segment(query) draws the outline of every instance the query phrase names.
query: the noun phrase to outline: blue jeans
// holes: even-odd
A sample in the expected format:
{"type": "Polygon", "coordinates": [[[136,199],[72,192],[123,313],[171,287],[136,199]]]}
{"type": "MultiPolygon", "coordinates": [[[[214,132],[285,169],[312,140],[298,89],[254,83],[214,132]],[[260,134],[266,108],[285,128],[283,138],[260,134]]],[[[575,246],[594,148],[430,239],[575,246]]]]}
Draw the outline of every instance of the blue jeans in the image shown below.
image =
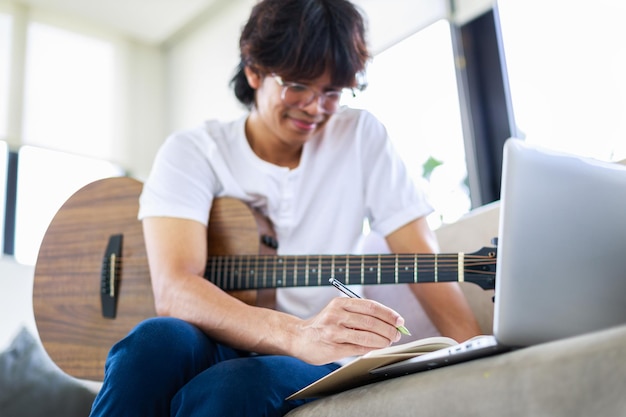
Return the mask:
{"type": "Polygon", "coordinates": [[[281,416],[309,400],[284,400],[287,396],[338,368],[337,364],[315,366],[288,356],[254,355],[236,350],[213,341],[195,326],[178,319],[161,317],[149,319],[141,323],[111,349],[105,367],[105,378],[101,389],[93,404],[91,416],[122,416],[137,417],[178,416],[182,417],[203,416],[281,416]]]}

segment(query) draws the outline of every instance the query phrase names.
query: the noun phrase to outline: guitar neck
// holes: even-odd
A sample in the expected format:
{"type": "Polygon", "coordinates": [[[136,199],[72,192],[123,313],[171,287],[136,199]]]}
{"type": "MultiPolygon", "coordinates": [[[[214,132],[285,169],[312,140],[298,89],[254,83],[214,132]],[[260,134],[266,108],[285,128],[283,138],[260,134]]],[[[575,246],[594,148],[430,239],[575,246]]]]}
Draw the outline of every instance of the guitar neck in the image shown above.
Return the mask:
{"type": "Polygon", "coordinates": [[[469,255],[462,253],[452,254],[407,254],[373,255],[339,255],[271,256],[250,255],[234,256],[214,256],[209,259],[204,277],[226,291],[272,288],[318,286],[330,285],[328,279],[333,277],[348,285],[366,285],[472,281],[486,289],[492,289],[495,281],[495,256],[469,255]]]}

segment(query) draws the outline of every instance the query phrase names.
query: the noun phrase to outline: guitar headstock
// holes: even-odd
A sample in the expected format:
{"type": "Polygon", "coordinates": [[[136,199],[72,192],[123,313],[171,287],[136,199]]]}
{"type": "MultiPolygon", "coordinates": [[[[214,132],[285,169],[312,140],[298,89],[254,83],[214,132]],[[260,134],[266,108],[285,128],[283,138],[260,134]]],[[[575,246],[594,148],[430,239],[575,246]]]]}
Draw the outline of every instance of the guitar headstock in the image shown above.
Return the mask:
{"type": "Polygon", "coordinates": [[[478,285],[485,290],[495,289],[496,273],[497,247],[484,247],[478,251],[469,254],[465,254],[464,261],[464,281],[473,283],[478,285]]]}

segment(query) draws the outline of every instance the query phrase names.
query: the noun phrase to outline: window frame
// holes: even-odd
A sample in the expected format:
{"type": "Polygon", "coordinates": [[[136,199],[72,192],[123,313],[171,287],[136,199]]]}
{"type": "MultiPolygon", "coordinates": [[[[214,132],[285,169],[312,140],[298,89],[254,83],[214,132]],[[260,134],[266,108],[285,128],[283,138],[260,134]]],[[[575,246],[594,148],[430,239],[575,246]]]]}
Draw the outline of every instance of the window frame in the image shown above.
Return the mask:
{"type": "Polygon", "coordinates": [[[491,9],[469,21],[459,25],[451,25],[453,45],[455,51],[458,88],[460,98],[471,202],[474,208],[499,200],[500,194],[503,153],[504,142],[509,138],[520,136],[515,120],[511,98],[497,7],[491,9]]]}

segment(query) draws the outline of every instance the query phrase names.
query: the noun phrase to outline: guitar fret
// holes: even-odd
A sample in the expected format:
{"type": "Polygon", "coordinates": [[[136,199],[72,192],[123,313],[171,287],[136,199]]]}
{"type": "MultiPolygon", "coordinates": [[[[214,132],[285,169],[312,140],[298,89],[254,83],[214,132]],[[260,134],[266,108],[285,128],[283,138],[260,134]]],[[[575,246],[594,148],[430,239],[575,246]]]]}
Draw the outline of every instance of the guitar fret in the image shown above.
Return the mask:
{"type": "Polygon", "coordinates": [[[244,274],[243,265],[244,260],[243,256],[238,256],[238,257],[234,259],[237,261],[237,270],[235,271],[235,275],[237,278],[237,288],[241,289],[244,288],[245,283],[243,281],[245,277],[242,275],[244,274]]]}
{"type": "Polygon", "coordinates": [[[216,269],[215,264],[216,260],[213,256],[210,260],[210,267],[211,268],[207,267],[207,279],[208,279],[214,284],[216,284],[216,269]]]}
{"type": "Polygon", "coordinates": [[[272,281],[272,287],[276,288],[277,286],[276,277],[277,263],[279,260],[279,258],[275,257],[272,258],[273,263],[272,261],[273,266],[271,271],[272,281]]]}
{"type": "Polygon", "coordinates": [[[413,265],[413,261],[411,257],[404,255],[396,257],[397,263],[397,283],[411,283],[413,280],[413,272],[414,268],[413,265]]]}
{"type": "Polygon", "coordinates": [[[222,277],[221,281],[222,287],[226,290],[230,290],[229,286],[229,280],[227,264],[227,257],[222,255],[221,260],[221,268],[222,274],[221,272],[222,277]]]}
{"type": "Polygon", "coordinates": [[[318,266],[317,271],[318,277],[317,284],[318,286],[321,285],[322,261],[322,255],[318,256],[318,266]]]}
{"type": "Polygon", "coordinates": [[[241,274],[243,269],[242,268],[242,263],[243,261],[242,256],[236,256],[238,257],[234,257],[235,271],[235,284],[237,289],[241,289],[242,287],[242,278],[241,274]]]}
{"type": "Polygon", "coordinates": [[[229,284],[229,280],[227,264],[227,257],[223,256],[221,258],[221,282],[222,288],[228,291],[230,289],[228,285],[229,284]]]}
{"type": "Polygon", "coordinates": [[[215,279],[214,274],[214,258],[211,258],[209,261],[209,265],[207,269],[207,273],[204,275],[210,280],[208,281],[214,282],[215,279]]]}
{"type": "Polygon", "coordinates": [[[234,273],[235,279],[235,286],[238,290],[242,288],[242,279],[241,275],[242,267],[242,258],[241,256],[237,256],[233,258],[233,264],[235,269],[234,273]]]}
{"type": "Polygon", "coordinates": [[[282,264],[283,264],[283,260],[282,257],[277,257],[278,258],[275,258],[274,267],[274,271],[273,275],[274,277],[274,286],[277,288],[283,285],[283,281],[281,277],[282,277],[280,273],[282,264]]]}
{"type": "Polygon", "coordinates": [[[234,283],[234,272],[233,261],[232,263],[233,258],[229,257],[227,257],[227,263],[228,267],[227,269],[229,277],[229,289],[233,289],[235,288],[234,283]]]}
{"type": "Polygon", "coordinates": [[[221,257],[218,257],[216,261],[217,261],[216,264],[217,271],[216,272],[216,279],[215,283],[218,287],[223,288],[222,278],[221,273],[222,275],[221,261],[221,257]]]}
{"type": "Polygon", "coordinates": [[[293,257],[294,263],[293,274],[293,278],[294,286],[298,281],[298,272],[297,268],[298,262],[298,257],[293,257]]]}
{"type": "Polygon", "coordinates": [[[230,257],[229,258],[229,267],[231,280],[230,288],[232,289],[236,289],[238,288],[236,284],[237,272],[237,268],[236,266],[237,258],[232,256],[230,257]]]}
{"type": "Polygon", "coordinates": [[[335,257],[335,278],[342,282],[343,283],[347,283],[348,273],[348,271],[342,257],[340,257],[345,255],[338,255],[336,256],[335,257]]]}
{"type": "Polygon", "coordinates": [[[309,257],[307,254],[306,258],[305,273],[305,286],[309,286],[309,257]]]}
{"type": "Polygon", "coordinates": [[[364,275],[365,267],[364,262],[365,258],[362,254],[361,259],[361,263],[360,267],[361,273],[361,284],[364,284],[364,280],[365,276],[364,275]]]}
{"type": "Polygon", "coordinates": [[[238,257],[230,257],[230,264],[232,280],[231,284],[231,288],[236,289],[238,289],[237,280],[238,270],[237,265],[238,257]]]}
{"type": "Polygon", "coordinates": [[[215,260],[214,264],[215,266],[215,274],[213,282],[215,285],[221,288],[220,281],[220,276],[221,270],[219,266],[220,266],[220,262],[219,257],[216,257],[215,260]]]}
{"type": "Polygon", "coordinates": [[[246,288],[247,288],[247,277],[245,264],[247,261],[247,257],[245,256],[239,256],[238,259],[237,281],[237,285],[239,290],[246,288]]]}
{"type": "Polygon", "coordinates": [[[377,258],[377,284],[380,284],[381,282],[381,255],[379,254],[377,258]]]}
{"type": "Polygon", "coordinates": [[[395,255],[394,273],[394,281],[397,285],[398,281],[398,254],[395,255]]]}
{"type": "Polygon", "coordinates": [[[345,274],[345,282],[348,283],[349,283],[350,279],[350,265],[349,260],[350,256],[348,255],[346,255],[346,262],[345,269],[346,273],[345,274]]]}
{"type": "Polygon", "coordinates": [[[259,278],[259,259],[260,258],[256,257],[254,259],[255,266],[253,271],[252,272],[251,276],[253,280],[254,286],[254,288],[258,288],[259,286],[258,280],[259,278]]]}
{"type": "Polygon", "coordinates": [[[264,262],[263,269],[263,288],[267,288],[267,257],[263,257],[264,262]]]}
{"type": "Polygon", "coordinates": [[[229,275],[228,261],[228,257],[224,256],[226,257],[222,257],[222,263],[223,279],[222,279],[224,287],[228,290],[232,289],[229,285],[230,276],[229,275]]]}
{"type": "Polygon", "coordinates": [[[284,258],[280,258],[278,263],[282,265],[282,282],[278,283],[281,284],[279,285],[286,286],[286,262],[284,258]]]}
{"type": "Polygon", "coordinates": [[[418,283],[418,265],[417,267],[418,261],[418,256],[416,253],[414,256],[414,265],[413,269],[414,273],[414,277],[413,281],[414,283],[418,283]]]}
{"type": "Polygon", "coordinates": [[[434,282],[438,282],[438,261],[437,254],[435,254],[434,257],[434,282]]]}
{"type": "Polygon", "coordinates": [[[458,282],[464,282],[464,255],[463,251],[458,253],[457,262],[458,282]]]}
{"type": "Polygon", "coordinates": [[[379,257],[378,264],[379,262],[379,271],[377,277],[377,284],[397,284],[397,254],[388,254],[386,255],[378,255],[379,257]]]}
{"type": "Polygon", "coordinates": [[[285,257],[282,257],[283,261],[283,269],[282,274],[283,286],[286,287],[294,286],[295,285],[290,285],[290,282],[289,282],[291,270],[289,268],[289,263],[291,259],[291,258],[287,256],[283,256],[285,257]]]}
{"type": "Polygon", "coordinates": [[[225,285],[223,277],[223,268],[222,266],[223,260],[221,256],[217,259],[218,276],[217,274],[217,285],[221,288],[225,289],[225,285]]]}
{"type": "MultiPolygon", "coordinates": [[[[366,270],[367,277],[366,278],[364,284],[368,284],[377,283],[377,272],[376,268],[370,265],[366,270]]],[[[380,270],[378,267],[378,271],[380,270]]]]}
{"type": "Polygon", "coordinates": [[[250,271],[247,273],[245,273],[245,284],[246,288],[250,288],[250,277],[254,272],[254,271],[250,266],[250,256],[246,256],[246,266],[245,271],[250,271]]]}

